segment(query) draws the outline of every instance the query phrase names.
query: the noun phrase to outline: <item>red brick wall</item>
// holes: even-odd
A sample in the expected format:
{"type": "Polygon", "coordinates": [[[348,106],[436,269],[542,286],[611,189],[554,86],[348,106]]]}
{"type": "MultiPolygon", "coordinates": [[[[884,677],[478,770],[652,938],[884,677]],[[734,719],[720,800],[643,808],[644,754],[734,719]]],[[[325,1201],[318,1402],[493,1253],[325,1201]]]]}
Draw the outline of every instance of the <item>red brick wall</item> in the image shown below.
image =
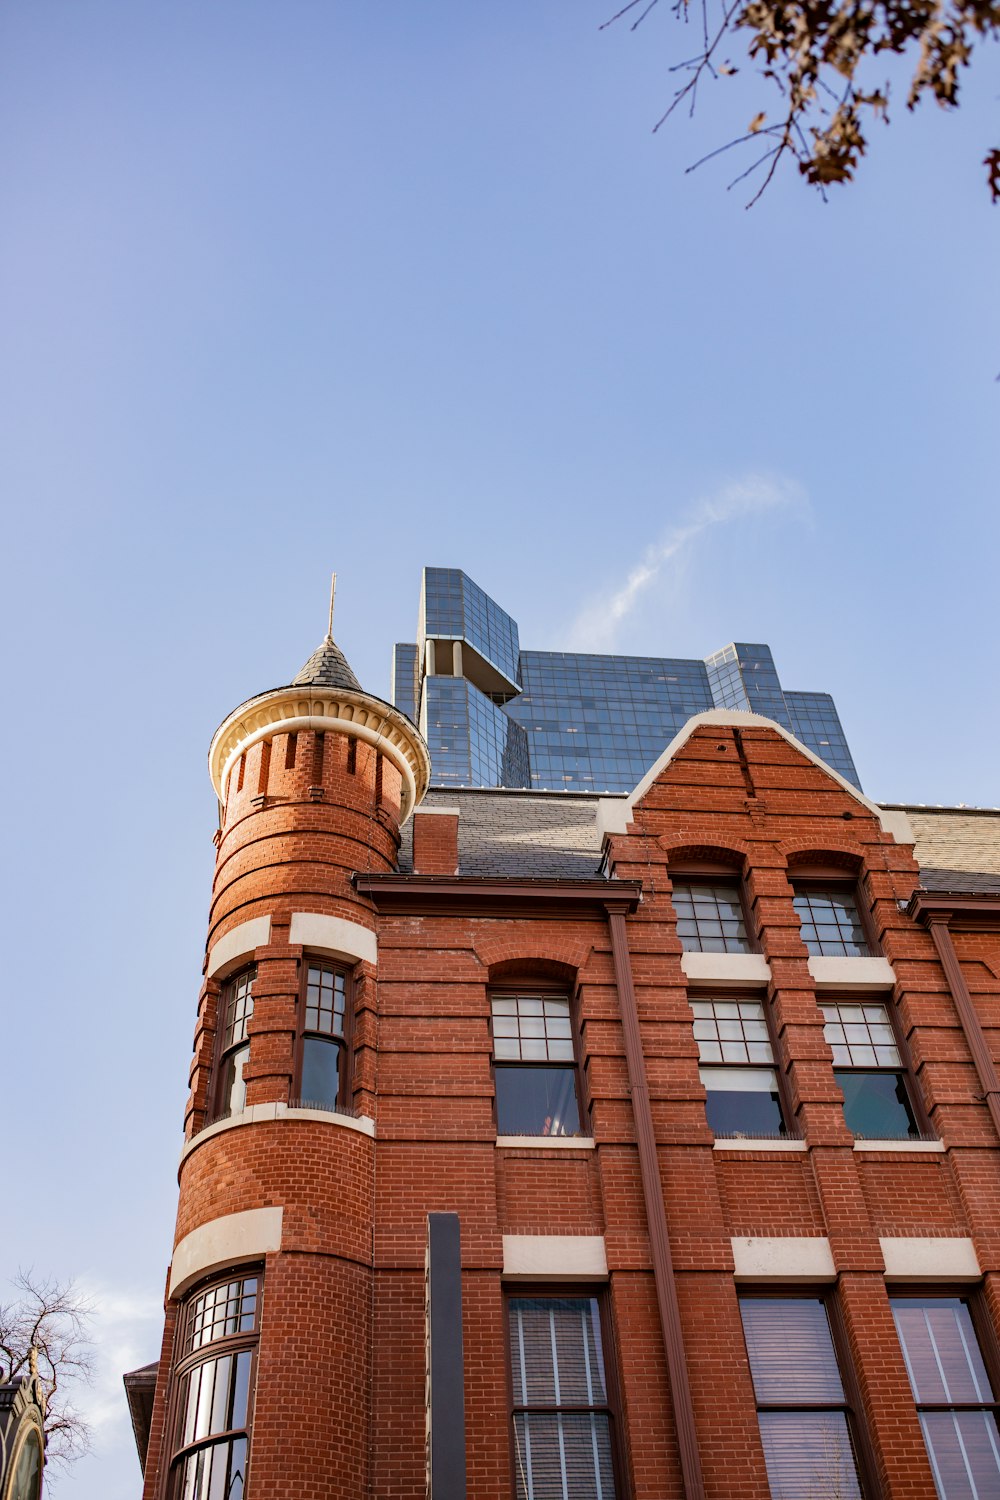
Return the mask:
{"type": "MultiPolygon", "coordinates": [[[[210,941],[250,915],[272,915],[272,945],[259,953],[250,1067],[250,1100],[287,1100],[297,961],[283,922],[293,908],[348,916],[378,930],[378,974],[362,970],[355,1103],[378,1124],[376,1142],[334,1124],[282,1121],[227,1129],[195,1148],[182,1170],[178,1236],[221,1213],[279,1203],[285,1211],[282,1251],[268,1257],[249,1500],[296,1496],[411,1497],[424,1496],[424,1260],[427,1212],[451,1210],[461,1215],[470,1496],[483,1500],[511,1493],[501,1273],[503,1234],[605,1235],[614,1340],[607,1354],[621,1393],[620,1434],[627,1493],[650,1500],[682,1494],[607,924],[600,913],[559,915],[375,912],[350,883],[352,870],[390,870],[395,859],[398,782],[385,808],[374,806],[374,758],[360,745],[353,776],[338,736],[325,736],[322,800],[312,801],[316,750],[302,734],[291,769],[279,735],[265,767],[259,746],[248,756],[241,793],[230,788],[220,842],[210,941]],[[585,1115],[597,1149],[496,1148],[488,989],[516,964],[518,975],[566,973],[582,1043],[585,1115]],[[254,807],[260,785],[277,801],[254,807]]],[[[838,1296],[882,1494],[932,1500],[935,1493],[888,1304],[879,1236],[971,1236],[984,1267],[992,1316],[1000,1316],[1000,1155],[932,940],[900,908],[916,886],[916,864],[859,801],[770,730],[699,728],[635,809],[631,830],[610,840],[615,875],[643,883],[643,901],[628,923],[634,981],[706,1490],[719,1500],[768,1495],[733,1271],[732,1236],[828,1236],[839,1273],[838,1296]],[[730,851],[744,875],[755,933],[773,975],[767,995],[804,1152],[712,1149],[671,900],[670,872],[697,850],[730,851]],[[796,864],[819,859],[855,870],[881,947],[898,976],[893,996],[927,1110],[946,1153],[858,1152],[847,1129],[789,881],[796,864]]],[[[1000,939],[960,933],[955,940],[995,1053],[1000,1054],[1000,939]]],[[[207,984],[200,1011],[189,1130],[202,1123],[216,992],[207,984]]],[[[151,1477],[146,1500],[162,1500],[151,1477]]]]}

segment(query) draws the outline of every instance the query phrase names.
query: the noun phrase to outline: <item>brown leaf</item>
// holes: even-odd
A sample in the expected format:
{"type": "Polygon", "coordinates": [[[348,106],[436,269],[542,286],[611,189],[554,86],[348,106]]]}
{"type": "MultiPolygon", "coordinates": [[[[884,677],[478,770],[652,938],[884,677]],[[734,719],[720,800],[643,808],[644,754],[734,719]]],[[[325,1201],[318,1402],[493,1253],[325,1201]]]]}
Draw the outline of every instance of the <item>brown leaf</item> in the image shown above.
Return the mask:
{"type": "Polygon", "coordinates": [[[759,132],[765,122],[766,116],[765,112],[759,112],[751,121],[748,128],[750,134],[759,132]]]}

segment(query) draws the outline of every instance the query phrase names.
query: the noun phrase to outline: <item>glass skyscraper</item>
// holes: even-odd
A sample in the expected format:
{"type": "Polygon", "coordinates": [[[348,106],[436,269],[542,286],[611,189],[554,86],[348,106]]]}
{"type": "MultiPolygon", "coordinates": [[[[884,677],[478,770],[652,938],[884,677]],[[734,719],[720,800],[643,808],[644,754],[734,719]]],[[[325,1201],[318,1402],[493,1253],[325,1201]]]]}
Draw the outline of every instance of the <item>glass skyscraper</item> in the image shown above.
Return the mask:
{"type": "Polygon", "coordinates": [[[783,690],[768,645],[735,642],[703,660],[521,650],[517,622],[459,569],[424,568],[416,642],[396,645],[393,660],[391,700],[418,723],[430,748],[434,786],[525,787],[583,792],[630,792],[691,715],[717,708],[748,710],[778,722],[854,785],[861,786],[833,700],[828,694],[783,690]]]}

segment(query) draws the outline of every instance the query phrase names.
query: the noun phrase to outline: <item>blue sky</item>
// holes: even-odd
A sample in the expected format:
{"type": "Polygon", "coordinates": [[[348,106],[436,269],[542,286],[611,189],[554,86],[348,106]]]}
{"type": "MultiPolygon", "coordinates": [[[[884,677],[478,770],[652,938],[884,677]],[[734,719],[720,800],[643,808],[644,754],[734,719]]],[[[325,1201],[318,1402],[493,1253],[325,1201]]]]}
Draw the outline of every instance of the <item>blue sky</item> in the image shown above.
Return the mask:
{"type": "Polygon", "coordinates": [[[175,1170],[210,881],[214,808],[204,757],[215,724],[248,694],[287,680],[323,636],[329,570],[339,571],[337,636],[364,683],[386,694],[392,642],[413,637],[421,564],[463,567],[520,621],[522,644],[700,657],[734,638],[769,642],[785,685],[833,692],[866,790],[880,800],[997,803],[995,639],[1000,336],[996,291],[1000,212],[990,208],[980,160],[996,134],[995,55],[969,77],[961,113],[898,110],[853,187],[823,202],[786,172],[749,213],[726,161],[683,172],[769,103],[746,75],[706,96],[698,117],[650,134],[672,88],[666,65],[689,49],[663,10],[636,32],[597,29],[612,9],[595,0],[463,5],[454,0],[213,0],[10,0],[0,11],[0,481],[6,508],[2,638],[6,649],[6,1116],[27,1142],[12,1162],[16,1233],[0,1234],[0,1280],[20,1264],[83,1281],[101,1306],[97,1452],[62,1485],[78,1500],[133,1500],[139,1476],[117,1376],[158,1353],[159,1312],[175,1202],[175,1170]]]}

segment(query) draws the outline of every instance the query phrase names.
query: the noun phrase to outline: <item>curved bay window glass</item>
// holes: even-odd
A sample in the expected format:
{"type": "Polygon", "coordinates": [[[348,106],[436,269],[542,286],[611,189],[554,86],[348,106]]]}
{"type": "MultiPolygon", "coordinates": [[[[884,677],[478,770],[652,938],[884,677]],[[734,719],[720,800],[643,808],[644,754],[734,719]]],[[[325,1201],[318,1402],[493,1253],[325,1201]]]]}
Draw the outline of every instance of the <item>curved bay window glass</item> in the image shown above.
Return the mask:
{"type": "Polygon", "coordinates": [[[307,961],[304,991],[300,998],[301,1016],[299,1079],[299,1102],[302,1107],[336,1110],[340,1104],[345,1077],[344,1058],[346,1049],[347,977],[343,970],[314,961],[307,961]]]}
{"type": "Polygon", "coordinates": [[[616,1500],[611,1418],[606,1381],[598,1299],[586,1296],[554,1296],[550,1297],[510,1297],[508,1304],[514,1447],[514,1495],[520,1500],[616,1500]]]}
{"type": "Polygon", "coordinates": [[[577,1095],[577,1076],[569,1000],[560,996],[509,994],[491,998],[498,1135],[572,1136],[580,1134],[580,1119],[577,1095]]]}
{"type": "Polygon", "coordinates": [[[220,1002],[222,1028],[215,1104],[217,1117],[241,1113],[245,1109],[246,1093],[243,1071],[249,1053],[248,1024],[253,1012],[252,984],[256,976],[256,968],[251,966],[232,977],[224,986],[220,1002]]]}
{"type": "Polygon", "coordinates": [[[175,1434],[169,1500],[243,1500],[246,1482],[254,1364],[259,1323],[260,1277],[256,1273],[220,1281],[191,1297],[181,1321],[180,1356],[175,1377],[175,1434]]]}

